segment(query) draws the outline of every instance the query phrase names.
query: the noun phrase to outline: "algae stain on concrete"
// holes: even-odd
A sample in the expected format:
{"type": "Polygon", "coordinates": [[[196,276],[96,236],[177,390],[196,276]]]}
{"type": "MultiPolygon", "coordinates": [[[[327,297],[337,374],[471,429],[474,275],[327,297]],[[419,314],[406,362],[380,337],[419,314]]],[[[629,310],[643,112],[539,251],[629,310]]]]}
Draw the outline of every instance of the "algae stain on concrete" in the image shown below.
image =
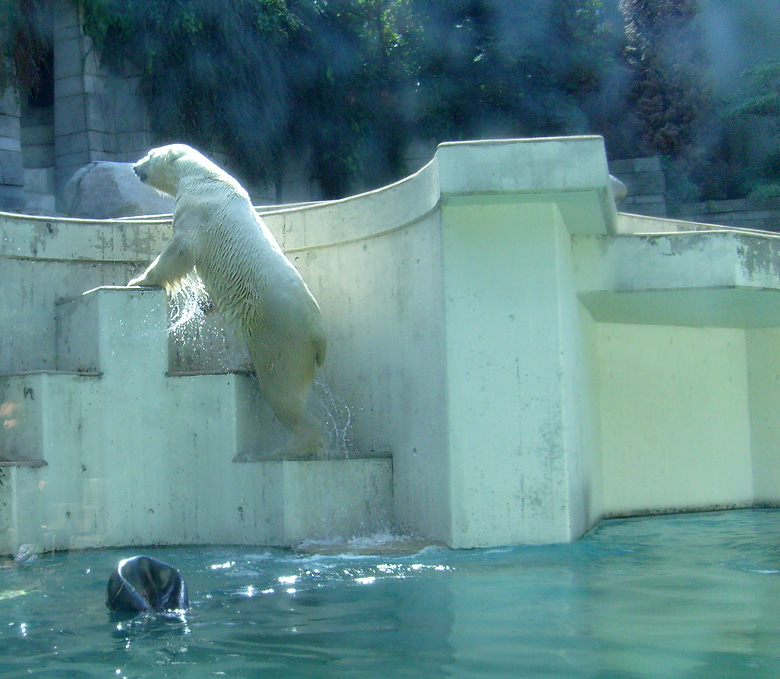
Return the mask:
{"type": "Polygon", "coordinates": [[[737,251],[740,262],[749,279],[758,279],[769,277],[775,280],[780,280],[780,239],[752,239],[742,240],[738,243],[737,251]]]}

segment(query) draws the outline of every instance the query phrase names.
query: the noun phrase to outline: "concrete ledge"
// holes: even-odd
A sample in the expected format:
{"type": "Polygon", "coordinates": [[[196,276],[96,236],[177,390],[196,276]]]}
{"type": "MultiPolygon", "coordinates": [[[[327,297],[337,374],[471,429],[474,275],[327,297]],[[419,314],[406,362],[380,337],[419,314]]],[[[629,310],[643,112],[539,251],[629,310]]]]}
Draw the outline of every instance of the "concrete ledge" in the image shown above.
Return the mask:
{"type": "Polygon", "coordinates": [[[480,193],[551,192],[581,191],[585,188],[597,190],[609,185],[606,158],[603,152],[603,138],[596,136],[558,137],[515,140],[493,140],[443,143],[438,148],[436,156],[440,178],[440,191],[443,196],[480,193]]]}
{"type": "MultiPolygon", "coordinates": [[[[556,204],[570,233],[614,233],[616,229],[616,210],[612,184],[610,180],[602,138],[594,136],[446,143],[439,146],[436,157],[442,199],[449,203],[472,203],[474,195],[500,196],[500,200],[515,202],[543,202],[556,204]]],[[[492,202],[482,197],[482,202],[492,202]]]]}
{"type": "Polygon", "coordinates": [[[617,216],[616,233],[622,235],[656,235],[670,233],[707,231],[723,231],[758,235],[777,236],[777,232],[760,229],[745,228],[737,224],[727,223],[688,221],[682,218],[676,217],[650,216],[643,214],[633,214],[626,212],[619,212],[617,216]]]}
{"type": "Polygon", "coordinates": [[[147,262],[156,257],[170,239],[171,233],[170,220],[166,222],[125,222],[118,220],[107,220],[103,221],[31,216],[0,212],[0,231],[4,235],[0,242],[0,257],[43,260],[109,262],[147,262]]]}
{"type": "MultiPolygon", "coordinates": [[[[307,540],[344,541],[354,537],[390,531],[392,523],[392,460],[348,460],[321,462],[270,462],[247,466],[208,464],[202,468],[172,469],[166,483],[155,482],[153,470],[147,470],[145,483],[126,482],[134,467],[116,458],[101,477],[71,469],[74,460],[61,458],[50,463],[1,464],[3,510],[0,514],[0,554],[14,554],[22,543],[31,543],[46,551],[88,548],[157,545],[261,545],[293,547],[307,540]]],[[[181,462],[190,466],[192,459],[181,462]]]]}
{"type": "Polygon", "coordinates": [[[578,264],[575,271],[577,288],[580,298],[597,321],[704,327],[762,328],[780,326],[780,236],[733,231],[686,232],[627,237],[578,237],[572,240],[578,264]]]}
{"type": "Polygon", "coordinates": [[[583,293],[579,296],[584,305],[597,322],[704,328],[708,327],[749,329],[770,328],[780,326],[780,296],[777,291],[770,291],[730,288],[677,289],[583,293]]]}
{"type": "MultiPolygon", "coordinates": [[[[344,244],[382,235],[417,222],[434,210],[443,197],[471,196],[475,194],[516,194],[532,200],[556,201],[572,233],[610,233],[615,231],[615,207],[601,137],[562,138],[493,141],[441,144],[434,159],[413,175],[386,187],[340,200],[313,204],[264,208],[259,211],[286,253],[344,244]]],[[[158,254],[171,237],[170,218],[98,220],[24,216],[0,212],[0,228],[4,235],[0,243],[0,256],[36,259],[147,262],[158,254]]]]}

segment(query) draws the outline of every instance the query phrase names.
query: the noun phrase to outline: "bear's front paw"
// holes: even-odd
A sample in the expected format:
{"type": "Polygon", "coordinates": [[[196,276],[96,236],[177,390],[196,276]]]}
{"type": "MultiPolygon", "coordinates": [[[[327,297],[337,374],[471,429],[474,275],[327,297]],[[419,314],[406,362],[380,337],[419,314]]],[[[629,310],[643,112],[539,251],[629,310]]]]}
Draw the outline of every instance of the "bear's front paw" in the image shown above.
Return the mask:
{"type": "Polygon", "coordinates": [[[128,282],[125,287],[129,288],[133,287],[154,288],[163,287],[153,283],[149,281],[143,276],[132,279],[128,282]]]}

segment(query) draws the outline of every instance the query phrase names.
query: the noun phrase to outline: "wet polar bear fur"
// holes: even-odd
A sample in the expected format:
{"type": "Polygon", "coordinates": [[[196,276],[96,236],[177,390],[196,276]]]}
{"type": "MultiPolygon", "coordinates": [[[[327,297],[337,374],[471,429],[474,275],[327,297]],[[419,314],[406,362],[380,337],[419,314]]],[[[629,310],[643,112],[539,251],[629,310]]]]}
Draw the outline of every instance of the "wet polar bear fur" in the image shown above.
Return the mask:
{"type": "Polygon", "coordinates": [[[322,365],[325,357],[326,345],[319,306],[299,274],[253,207],[247,193],[236,180],[199,152],[181,143],[153,149],[133,167],[141,181],[175,198],[172,240],[141,276],[130,281],[127,286],[160,286],[170,293],[194,270],[200,278],[211,300],[247,345],[262,393],[277,418],[293,435],[286,449],[274,454],[283,457],[300,457],[315,453],[322,445],[322,427],[307,411],[307,401],[317,366],[322,365]]]}

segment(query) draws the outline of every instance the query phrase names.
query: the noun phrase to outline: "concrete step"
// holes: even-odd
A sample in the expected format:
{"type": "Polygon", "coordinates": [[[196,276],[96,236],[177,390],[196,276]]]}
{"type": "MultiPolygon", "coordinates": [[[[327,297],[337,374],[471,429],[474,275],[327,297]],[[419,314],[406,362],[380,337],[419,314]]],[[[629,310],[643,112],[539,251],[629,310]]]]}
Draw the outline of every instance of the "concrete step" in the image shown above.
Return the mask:
{"type": "Polygon", "coordinates": [[[262,401],[253,376],[238,373],[171,375],[168,370],[167,301],[162,290],[101,288],[57,307],[58,370],[0,376],[0,457],[10,466],[0,466],[0,553],[13,554],[21,544],[32,543],[50,549],[160,544],[249,544],[291,546],[305,540],[355,536],[388,529],[392,522],[392,460],[386,456],[374,458],[262,461],[285,441],[287,434],[262,401]]]}

